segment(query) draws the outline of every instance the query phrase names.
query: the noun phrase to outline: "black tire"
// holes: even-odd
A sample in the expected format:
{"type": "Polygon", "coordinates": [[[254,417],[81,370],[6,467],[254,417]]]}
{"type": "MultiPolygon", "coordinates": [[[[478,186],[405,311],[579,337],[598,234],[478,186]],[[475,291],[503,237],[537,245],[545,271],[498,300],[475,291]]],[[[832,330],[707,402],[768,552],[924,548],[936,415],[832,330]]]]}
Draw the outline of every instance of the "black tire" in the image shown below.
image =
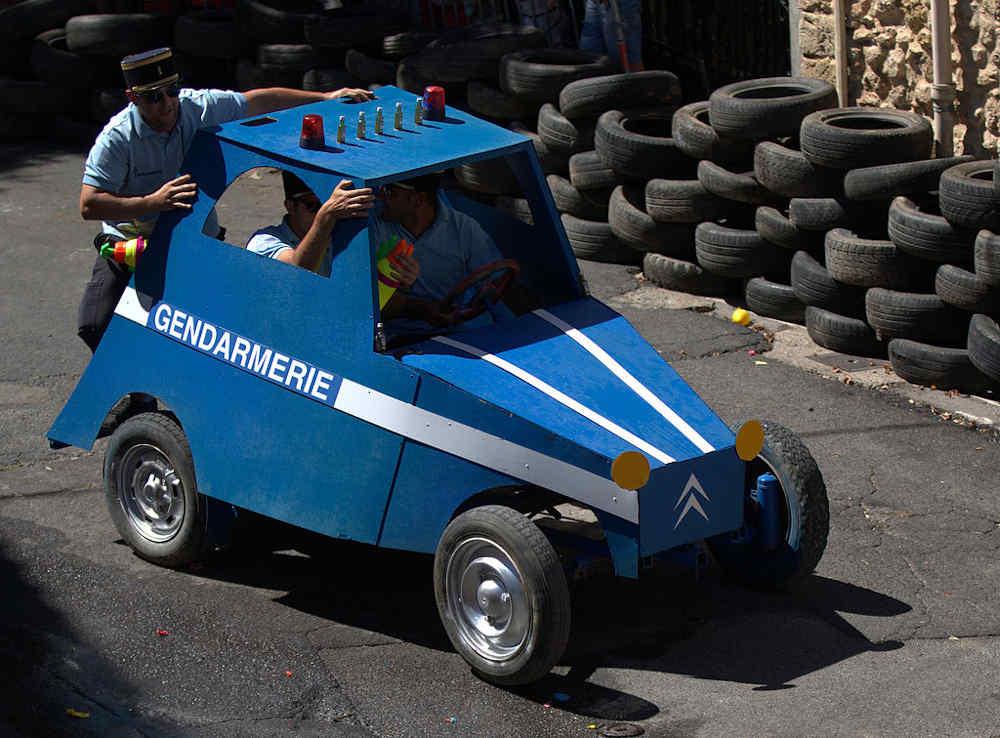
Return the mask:
{"type": "Polygon", "coordinates": [[[236,85],[236,72],[238,60],[234,59],[221,59],[203,56],[195,56],[184,52],[176,51],[174,55],[176,70],[180,74],[183,86],[188,88],[227,89],[234,89],[236,85]]]}
{"type": "Polygon", "coordinates": [[[172,23],[170,18],[147,13],[111,14],[77,15],[68,20],[65,25],[67,46],[70,51],[85,55],[118,57],[172,44],[172,23]]]}
{"type": "Polygon", "coordinates": [[[671,134],[678,149],[693,159],[713,161],[720,164],[744,167],[753,159],[753,142],[723,137],[709,125],[709,101],[700,101],[680,107],[674,114],[671,124],[671,134]]]}
{"type": "Polygon", "coordinates": [[[614,68],[607,56],[592,52],[573,49],[556,49],[552,48],[520,51],[505,55],[500,61],[499,68],[500,87],[508,94],[529,102],[540,104],[558,102],[561,90],[570,83],[585,78],[608,74],[614,68]]]}
{"type": "Polygon", "coordinates": [[[405,32],[391,34],[384,36],[381,43],[381,49],[383,57],[397,61],[405,57],[416,53],[438,38],[438,34],[432,32],[414,31],[403,31],[405,32]]]}
{"type": "Polygon", "coordinates": [[[800,136],[801,150],[813,164],[834,169],[853,169],[929,158],[933,141],[933,132],[930,124],[923,116],[906,111],[857,107],[818,111],[807,116],[802,122],[800,136]]]}
{"type": "Polygon", "coordinates": [[[561,220],[574,253],[578,258],[594,261],[632,265],[637,264],[642,255],[640,252],[628,246],[620,241],[606,222],[584,220],[568,214],[562,214],[561,220]]]}
{"type": "Polygon", "coordinates": [[[519,123],[515,122],[508,127],[513,130],[531,139],[544,174],[552,174],[567,175],[570,156],[564,152],[552,149],[545,144],[537,133],[526,128],[519,123]]]}
{"type": "Polygon", "coordinates": [[[939,186],[939,200],[942,215],[955,227],[978,230],[983,229],[995,230],[1000,222],[998,218],[998,202],[994,197],[994,185],[993,181],[994,163],[990,160],[962,163],[948,169],[941,174],[939,186]]]}
{"type": "Polygon", "coordinates": [[[397,65],[396,87],[416,95],[421,95],[427,85],[437,84],[442,80],[437,80],[421,66],[420,54],[415,54],[402,59],[397,65]]]}
{"type": "Polygon", "coordinates": [[[545,45],[545,36],[538,29],[528,26],[514,26],[507,24],[483,24],[445,33],[417,54],[407,59],[415,68],[420,75],[439,83],[467,82],[472,79],[483,79],[498,84],[498,62],[504,55],[522,50],[538,48],[545,45]]]}
{"type": "Polygon", "coordinates": [[[539,106],[523,100],[515,96],[508,94],[488,83],[474,80],[468,83],[467,90],[467,100],[470,110],[475,114],[495,120],[508,121],[536,118],[539,106]]]}
{"type": "Polygon", "coordinates": [[[842,283],[864,288],[881,287],[898,290],[912,290],[929,285],[930,272],[928,263],[920,261],[897,249],[891,241],[860,238],[849,230],[837,228],[827,232],[825,240],[825,266],[832,277],[842,283]]]}
{"type": "Polygon", "coordinates": [[[561,213],[567,213],[586,220],[607,221],[611,190],[601,191],[581,191],[574,187],[568,179],[555,174],[547,176],[546,180],[553,197],[557,209],[561,213]]]}
{"type": "Polygon", "coordinates": [[[649,70],[640,72],[594,76],[567,84],[557,96],[560,109],[566,117],[572,119],[594,119],[609,110],[673,107],[681,98],[681,87],[677,76],[667,70],[649,70]]]}
{"type": "Polygon", "coordinates": [[[732,293],[734,281],[709,273],[692,261],[681,260],[654,253],[646,253],[643,259],[643,272],[647,280],[663,288],[692,294],[717,296],[732,293]]]}
{"type": "Polygon", "coordinates": [[[755,205],[766,205],[775,203],[778,198],[761,185],[755,178],[752,172],[739,173],[730,171],[715,163],[710,161],[703,160],[698,164],[697,171],[698,180],[706,190],[724,199],[755,205]]]}
{"type": "Polygon", "coordinates": [[[110,118],[125,108],[130,104],[122,88],[111,88],[113,89],[95,90],[92,95],[90,102],[90,114],[93,121],[102,125],[106,124],[110,118]]]}
{"type": "Polygon", "coordinates": [[[709,548],[727,575],[746,585],[767,589],[784,589],[793,587],[814,571],[825,551],[829,530],[829,501],[823,477],[811,453],[799,437],[786,428],[770,421],[764,421],[765,444],[758,458],[747,464],[745,512],[750,529],[759,528],[754,522],[756,508],[748,497],[758,475],[768,472],[777,477],[782,492],[784,537],[780,546],[773,550],[765,549],[758,541],[734,534],[726,534],[708,539],[709,548]]]}
{"type": "Polygon", "coordinates": [[[959,156],[946,158],[904,162],[879,166],[854,169],[848,172],[844,179],[844,193],[850,200],[887,200],[900,195],[921,194],[937,190],[941,173],[952,166],[973,160],[973,156],[959,156]]]}
{"type": "Polygon", "coordinates": [[[434,574],[435,597],[442,623],[454,647],[478,676],[497,685],[512,686],[534,682],[546,675],[562,656],[569,638],[571,615],[569,590],[559,557],[545,535],[524,515],[510,508],[491,505],[474,508],[456,517],[443,532],[435,553],[434,574]],[[464,569],[455,573],[454,567],[462,566],[464,551],[471,549],[477,539],[490,545],[487,551],[498,551],[513,565],[506,568],[514,573],[526,595],[522,604],[512,599],[513,607],[523,604],[530,620],[524,642],[508,657],[492,657],[488,644],[479,650],[474,646],[478,639],[464,636],[463,617],[459,584],[465,582],[464,569]]]}
{"type": "Polygon", "coordinates": [[[719,134],[736,138],[757,140],[797,135],[802,119],[815,111],[833,107],[837,104],[836,90],[829,83],[818,79],[776,77],[741,81],[716,89],[709,97],[710,123],[719,134]]]}
{"type": "Polygon", "coordinates": [[[798,228],[803,230],[824,232],[836,228],[849,228],[855,224],[855,216],[848,210],[846,201],[835,198],[794,198],[789,201],[789,221],[798,228]]]}
{"type": "Polygon", "coordinates": [[[931,261],[945,263],[949,262],[964,263],[970,262],[973,254],[974,233],[953,227],[944,217],[921,211],[914,202],[904,197],[896,197],[889,208],[888,229],[889,237],[897,247],[914,256],[931,261]]]}
{"type": "Polygon", "coordinates": [[[616,236],[624,243],[639,251],[656,253],[683,258],[690,258],[693,254],[694,228],[693,224],[668,224],[655,222],[645,211],[643,187],[630,185],[617,187],[613,190],[609,204],[608,222],[616,236]]]}
{"type": "Polygon", "coordinates": [[[237,0],[235,7],[237,23],[241,34],[250,38],[259,43],[303,43],[306,39],[304,29],[305,23],[319,20],[318,8],[313,3],[305,2],[282,3],[277,0],[266,2],[259,0],[237,0]],[[284,6],[294,6],[286,10],[284,6]]]}
{"type": "Polygon", "coordinates": [[[408,24],[407,19],[394,12],[381,12],[365,8],[343,8],[317,16],[309,16],[303,19],[303,36],[307,43],[320,50],[336,51],[360,47],[379,47],[387,36],[404,30],[408,24]]]}
{"type": "Polygon", "coordinates": [[[368,84],[374,83],[381,84],[395,84],[397,67],[394,62],[375,58],[355,49],[348,49],[345,54],[344,63],[346,70],[353,76],[368,84]]]}
{"type": "Polygon", "coordinates": [[[552,150],[566,155],[568,165],[568,157],[575,153],[593,149],[595,143],[594,124],[585,122],[571,122],[552,105],[547,103],[539,109],[537,124],[538,135],[547,147],[552,150]]]}
{"type": "MultiPolygon", "coordinates": [[[[90,90],[98,80],[98,73],[109,69],[120,79],[120,70],[115,70],[113,65],[100,65],[99,60],[69,51],[66,44],[66,37],[64,29],[53,29],[39,34],[32,43],[30,61],[32,71],[37,79],[50,85],[77,90],[90,90]]],[[[106,81],[112,74],[101,73],[100,82],[106,81]]]]}
{"type": "Polygon", "coordinates": [[[648,180],[659,177],[672,177],[682,178],[692,173],[694,162],[679,150],[669,135],[671,115],[664,111],[644,111],[624,112],[613,110],[602,114],[598,120],[594,140],[596,150],[603,161],[620,176],[630,179],[648,180]]]}
{"type": "Polygon", "coordinates": [[[215,59],[236,59],[240,54],[242,44],[238,34],[236,21],[232,12],[219,10],[206,10],[178,16],[174,26],[174,42],[177,50],[196,56],[207,57],[215,59]]]}
{"type": "Polygon", "coordinates": [[[62,27],[72,17],[87,13],[93,9],[93,0],[22,0],[0,10],[0,41],[4,47],[17,47],[19,42],[30,40],[46,30],[62,27]]]}
{"type": "Polygon", "coordinates": [[[805,305],[814,306],[841,315],[858,318],[865,316],[865,290],[838,282],[830,274],[813,256],[804,251],[797,251],[791,261],[790,278],[791,284],[796,295],[805,305]]]}
{"type": "Polygon", "coordinates": [[[996,383],[1000,383],[1000,328],[996,320],[984,315],[974,315],[970,323],[967,341],[969,358],[973,365],[996,383]]]}
{"type": "Polygon", "coordinates": [[[790,285],[774,282],[763,277],[753,277],[747,283],[745,289],[745,296],[747,307],[753,312],[764,316],[801,324],[805,319],[805,304],[798,299],[790,285]]]}
{"type": "Polygon", "coordinates": [[[715,220],[724,216],[730,207],[730,203],[705,189],[698,180],[683,180],[651,179],[646,183],[645,192],[646,210],[655,221],[663,223],[696,223],[715,220]]]}
{"type": "Polygon", "coordinates": [[[309,69],[303,76],[301,82],[302,89],[310,91],[331,91],[345,87],[362,87],[363,83],[349,74],[346,69],[328,68],[309,69]]]}
{"type": "Polygon", "coordinates": [[[783,197],[792,198],[815,198],[838,197],[842,194],[844,174],[840,171],[815,166],[799,151],[771,142],[761,142],[755,147],[754,158],[754,176],[759,183],[772,192],[783,197]]]}
{"type": "Polygon", "coordinates": [[[622,180],[600,157],[594,150],[575,154],[569,159],[569,178],[575,188],[582,190],[606,190],[622,184],[622,180]]]}
{"type": "Polygon", "coordinates": [[[975,273],[980,279],[994,287],[1000,287],[1000,237],[987,229],[979,232],[976,238],[974,248],[974,255],[975,273]]]}
{"type": "Polygon", "coordinates": [[[304,74],[307,70],[319,67],[321,63],[320,57],[311,46],[304,44],[262,44],[257,47],[257,62],[258,66],[290,71],[300,76],[304,74]]]}
{"type": "Polygon", "coordinates": [[[475,192],[497,195],[522,195],[522,189],[514,173],[503,157],[481,160],[460,165],[453,170],[457,179],[462,186],[475,192]]]}
{"type": "Polygon", "coordinates": [[[29,114],[33,115],[72,112],[76,109],[81,92],[51,85],[47,83],[33,80],[17,80],[0,77],[0,113],[29,114]]]}
{"type": "Polygon", "coordinates": [[[911,293],[872,287],[866,294],[866,313],[867,321],[881,339],[908,338],[913,340],[948,346],[964,345],[970,316],[944,302],[936,294],[911,293]]]}
{"type": "Polygon", "coordinates": [[[811,305],[806,307],[805,320],[808,334],[813,342],[824,348],[844,354],[872,357],[883,357],[886,353],[886,344],[879,340],[872,328],[862,319],[843,315],[811,305]]]}
{"type": "Polygon", "coordinates": [[[698,224],[695,233],[695,243],[697,262],[704,269],[710,273],[726,278],[738,278],[758,276],[769,270],[775,260],[774,247],[767,243],[753,230],[735,229],[709,222],[698,224]]]}
{"type": "Polygon", "coordinates": [[[767,241],[777,246],[795,251],[802,250],[812,253],[818,252],[822,249],[823,241],[823,234],[803,230],[794,225],[786,216],[774,207],[762,206],[755,210],[755,227],[759,235],[767,241]]]}
{"type": "Polygon", "coordinates": [[[888,346],[888,355],[894,372],[901,378],[911,383],[943,390],[955,389],[963,392],[976,393],[989,388],[991,381],[971,362],[966,348],[942,347],[906,339],[893,339],[888,346]]]}
{"type": "Polygon", "coordinates": [[[974,273],[957,266],[945,264],[938,268],[935,281],[935,293],[946,303],[970,313],[981,313],[996,317],[1000,315],[1000,289],[988,284],[974,273]]]}
{"type": "Polygon", "coordinates": [[[157,413],[142,413],[129,418],[116,428],[109,441],[104,460],[105,497],[111,518],[119,534],[140,557],[162,566],[179,567],[196,561],[208,551],[209,543],[205,498],[198,493],[190,447],[182,430],[170,417],[157,413]],[[141,506],[134,496],[140,491],[135,488],[150,475],[161,475],[156,482],[181,490],[179,494],[156,490],[165,499],[168,495],[174,499],[167,510],[152,511],[141,506]],[[152,517],[149,512],[156,512],[159,517],[152,517]],[[160,454],[150,452],[150,446],[160,454]],[[182,507],[173,508],[180,501],[182,507]]]}
{"type": "Polygon", "coordinates": [[[236,72],[237,90],[244,91],[261,88],[276,87],[285,87],[296,88],[303,84],[305,77],[300,71],[282,67],[260,66],[249,60],[241,58],[237,61],[236,72]]]}
{"type": "Polygon", "coordinates": [[[534,225],[534,220],[529,201],[524,198],[505,196],[497,196],[494,206],[498,209],[527,224],[534,225]]]}

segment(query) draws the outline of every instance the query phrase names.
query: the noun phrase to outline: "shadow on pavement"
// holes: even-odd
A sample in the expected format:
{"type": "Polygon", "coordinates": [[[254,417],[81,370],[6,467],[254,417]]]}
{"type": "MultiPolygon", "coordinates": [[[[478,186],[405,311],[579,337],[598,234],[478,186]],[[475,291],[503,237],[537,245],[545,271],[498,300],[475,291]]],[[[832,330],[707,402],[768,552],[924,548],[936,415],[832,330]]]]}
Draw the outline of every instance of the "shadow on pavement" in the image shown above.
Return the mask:
{"type": "Polygon", "coordinates": [[[0,144],[0,172],[3,176],[0,180],[0,194],[15,192],[17,188],[12,186],[11,178],[16,172],[38,167],[53,159],[69,154],[76,154],[80,156],[80,170],[82,174],[84,160],[94,139],[90,132],[81,129],[80,131],[62,132],[57,140],[47,141],[30,141],[0,144]]]}
{"type": "MultiPolygon", "coordinates": [[[[591,718],[610,720],[645,720],[659,713],[659,707],[648,700],[591,682],[590,677],[600,668],[619,668],[749,684],[760,690],[791,689],[797,679],[859,654],[902,648],[900,641],[873,643],[838,613],[888,618],[911,610],[906,603],[875,591],[815,575],[806,580],[793,594],[754,592],[723,582],[713,569],[697,581],[690,575],[654,572],[637,581],[597,578],[573,585],[573,633],[561,667],[542,682],[513,691],[530,700],[591,718]]],[[[197,570],[200,576],[257,587],[288,591],[276,601],[314,616],[437,650],[452,650],[437,615],[432,582],[433,557],[340,542],[318,543],[310,538],[311,557],[288,552],[261,552],[254,556],[228,554],[197,570]]]]}
{"type": "Polygon", "coordinates": [[[135,687],[117,676],[115,666],[85,644],[64,616],[45,601],[37,585],[23,575],[16,550],[8,543],[0,540],[0,607],[0,660],[3,664],[3,675],[0,679],[0,735],[4,738],[79,738],[89,736],[140,735],[156,738],[181,734],[147,720],[134,718],[126,705],[134,703],[135,687]]]}

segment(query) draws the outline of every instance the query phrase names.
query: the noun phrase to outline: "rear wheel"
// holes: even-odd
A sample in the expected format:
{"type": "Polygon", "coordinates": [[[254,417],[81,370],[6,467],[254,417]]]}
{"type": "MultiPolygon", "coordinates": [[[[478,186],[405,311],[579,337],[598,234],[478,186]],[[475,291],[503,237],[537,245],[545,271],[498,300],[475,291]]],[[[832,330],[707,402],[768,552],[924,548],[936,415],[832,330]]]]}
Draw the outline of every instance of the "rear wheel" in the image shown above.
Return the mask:
{"type": "Polygon", "coordinates": [[[159,565],[170,567],[182,566],[200,558],[209,546],[206,516],[206,500],[197,491],[191,452],[185,436],[178,424],[168,416],[156,413],[143,413],[130,418],[120,425],[111,436],[105,458],[104,471],[106,500],[111,517],[120,535],[139,556],[159,565]]]}
{"type": "Polygon", "coordinates": [[[533,682],[546,675],[564,653],[570,630],[570,596],[563,569],[554,548],[542,532],[524,515],[508,507],[490,505],[472,509],[456,517],[444,531],[437,547],[434,571],[435,596],[441,620],[454,647],[480,677],[497,685],[512,686],[533,682]]]}
{"type": "Polygon", "coordinates": [[[744,528],[737,532],[718,536],[708,540],[711,550],[726,573],[744,584],[767,589],[782,589],[791,586],[811,573],[819,562],[825,549],[829,530],[829,507],[827,493],[820,470],[805,444],[791,431],[775,423],[764,422],[765,444],[759,456],[747,464],[744,528]],[[751,503],[749,492],[759,475],[771,472],[777,479],[782,493],[779,519],[781,534],[779,546],[772,549],[765,548],[759,534],[760,524],[756,506],[751,503]]]}

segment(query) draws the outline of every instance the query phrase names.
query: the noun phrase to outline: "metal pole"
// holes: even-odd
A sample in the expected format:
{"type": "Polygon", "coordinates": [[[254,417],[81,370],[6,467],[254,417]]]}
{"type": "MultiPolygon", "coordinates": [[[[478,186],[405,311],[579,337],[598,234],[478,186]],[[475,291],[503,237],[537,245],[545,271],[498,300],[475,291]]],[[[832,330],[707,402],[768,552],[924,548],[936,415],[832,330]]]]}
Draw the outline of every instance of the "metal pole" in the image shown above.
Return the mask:
{"type": "Polygon", "coordinates": [[[846,21],[844,7],[844,0],[833,0],[834,46],[834,51],[836,71],[836,87],[840,106],[845,108],[848,104],[848,79],[847,56],[846,21]]]}
{"type": "Polygon", "coordinates": [[[953,104],[956,97],[956,89],[952,75],[951,52],[950,14],[948,0],[931,0],[931,14],[933,81],[931,95],[934,117],[936,157],[952,156],[954,147],[953,135],[954,121],[954,111],[953,104]]]}

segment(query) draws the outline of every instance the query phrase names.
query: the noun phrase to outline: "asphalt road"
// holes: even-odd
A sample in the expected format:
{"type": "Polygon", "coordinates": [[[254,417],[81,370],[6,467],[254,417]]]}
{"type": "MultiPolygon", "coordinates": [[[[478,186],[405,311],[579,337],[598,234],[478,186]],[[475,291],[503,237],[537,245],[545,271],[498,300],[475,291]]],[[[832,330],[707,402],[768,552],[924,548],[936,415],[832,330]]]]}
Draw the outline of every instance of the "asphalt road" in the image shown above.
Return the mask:
{"type": "MultiPolygon", "coordinates": [[[[831,500],[831,540],[816,574],[795,594],[764,595],[731,586],[712,569],[698,577],[663,575],[635,583],[593,582],[576,593],[573,640],[565,661],[549,678],[528,690],[504,691],[477,680],[448,645],[433,607],[429,558],[339,543],[309,557],[290,550],[220,557],[184,571],[165,571],[137,559],[119,540],[105,512],[101,482],[102,441],[92,451],[49,451],[42,436],[87,362],[88,352],[75,336],[75,308],[92,262],[91,225],[80,221],[76,208],[83,151],[0,147],[0,223],[7,238],[0,257],[0,609],[0,736],[587,736],[605,722],[632,721],[652,736],[1000,736],[1000,448],[994,435],[967,430],[878,392],[830,381],[749,351],[768,349],[760,334],[692,311],[664,309],[655,298],[636,302],[620,297],[639,284],[626,268],[584,265],[592,290],[624,313],[726,421],[762,416],[787,425],[805,438],[824,473],[831,500]]],[[[235,241],[280,207],[268,175],[251,181],[219,210],[235,241]]]]}

